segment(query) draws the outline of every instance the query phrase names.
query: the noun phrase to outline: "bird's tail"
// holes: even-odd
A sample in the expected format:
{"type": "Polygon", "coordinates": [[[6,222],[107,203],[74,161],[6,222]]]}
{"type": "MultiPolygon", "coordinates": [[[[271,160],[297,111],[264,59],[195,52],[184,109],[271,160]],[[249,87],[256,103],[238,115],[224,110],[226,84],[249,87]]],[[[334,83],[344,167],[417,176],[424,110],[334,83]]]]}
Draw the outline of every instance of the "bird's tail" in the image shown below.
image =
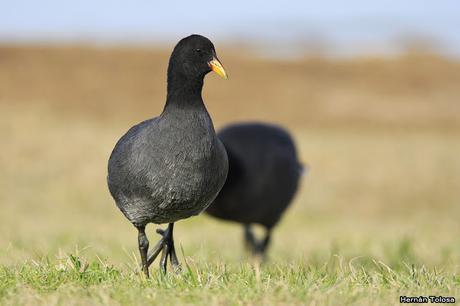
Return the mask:
{"type": "Polygon", "coordinates": [[[299,163],[298,166],[299,175],[303,177],[303,176],[307,176],[310,170],[310,166],[308,165],[309,164],[305,165],[301,163],[299,163]]]}

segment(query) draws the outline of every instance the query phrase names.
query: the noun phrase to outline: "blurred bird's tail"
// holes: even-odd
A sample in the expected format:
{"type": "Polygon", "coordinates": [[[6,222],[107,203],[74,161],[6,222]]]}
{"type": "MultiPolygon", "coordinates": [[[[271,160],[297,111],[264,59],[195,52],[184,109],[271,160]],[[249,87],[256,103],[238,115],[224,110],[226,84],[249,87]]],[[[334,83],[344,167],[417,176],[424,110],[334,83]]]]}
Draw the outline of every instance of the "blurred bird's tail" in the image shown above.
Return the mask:
{"type": "Polygon", "coordinates": [[[299,175],[303,177],[303,176],[307,176],[310,170],[310,166],[309,165],[305,165],[301,163],[299,163],[298,167],[299,175]]]}

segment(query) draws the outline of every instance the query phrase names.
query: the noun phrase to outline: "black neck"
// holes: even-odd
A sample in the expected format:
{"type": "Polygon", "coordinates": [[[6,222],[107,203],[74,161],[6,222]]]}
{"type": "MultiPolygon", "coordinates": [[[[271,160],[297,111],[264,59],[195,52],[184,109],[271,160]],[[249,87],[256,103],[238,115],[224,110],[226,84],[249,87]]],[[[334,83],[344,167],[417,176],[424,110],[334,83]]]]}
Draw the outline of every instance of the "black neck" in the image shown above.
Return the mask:
{"type": "Polygon", "coordinates": [[[168,68],[167,93],[167,99],[166,101],[165,110],[172,108],[177,108],[204,107],[203,101],[201,96],[203,85],[204,80],[204,76],[194,76],[192,77],[180,71],[173,71],[173,67],[168,68]]]}

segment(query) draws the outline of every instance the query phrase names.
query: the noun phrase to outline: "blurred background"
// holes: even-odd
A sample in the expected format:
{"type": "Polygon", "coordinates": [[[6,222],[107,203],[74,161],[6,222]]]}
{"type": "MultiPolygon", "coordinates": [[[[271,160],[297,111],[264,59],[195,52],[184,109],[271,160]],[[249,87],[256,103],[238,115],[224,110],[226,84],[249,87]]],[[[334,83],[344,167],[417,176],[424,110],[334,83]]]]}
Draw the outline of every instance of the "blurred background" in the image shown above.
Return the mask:
{"type": "MultiPolygon", "coordinates": [[[[289,128],[297,142],[301,160],[312,168],[294,202],[275,232],[270,253],[272,260],[321,262],[336,254],[349,258],[378,258],[391,265],[414,262],[430,265],[458,264],[460,256],[460,5],[458,1],[338,1],[231,1],[156,2],[150,1],[18,1],[2,2],[0,12],[0,264],[10,264],[42,256],[57,257],[77,249],[89,257],[99,256],[117,265],[133,262],[132,256],[137,254],[137,232],[116,207],[108,192],[105,181],[107,160],[115,143],[130,126],[161,113],[165,99],[167,62],[172,48],[179,39],[193,33],[203,34],[213,41],[231,79],[224,81],[211,74],[206,79],[204,99],[217,129],[230,122],[254,120],[275,122],[289,128]]],[[[178,223],[175,235],[190,260],[210,259],[217,261],[238,262],[242,256],[241,230],[239,226],[199,216],[178,223]]],[[[155,241],[153,226],[149,226],[149,236],[155,241]]]]}

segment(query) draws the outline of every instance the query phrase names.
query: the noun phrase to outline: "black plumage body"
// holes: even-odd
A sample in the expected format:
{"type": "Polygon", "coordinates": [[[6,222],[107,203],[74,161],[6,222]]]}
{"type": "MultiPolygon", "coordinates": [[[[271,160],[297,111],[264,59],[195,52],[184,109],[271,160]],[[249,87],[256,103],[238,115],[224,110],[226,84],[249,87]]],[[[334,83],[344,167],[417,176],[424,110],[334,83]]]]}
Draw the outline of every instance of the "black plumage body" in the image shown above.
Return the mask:
{"type": "Polygon", "coordinates": [[[206,212],[214,217],[243,224],[247,226],[254,223],[266,227],[268,232],[275,226],[295,195],[302,171],[302,166],[297,157],[296,149],[293,140],[287,131],[276,125],[260,123],[233,124],[221,130],[218,134],[227,151],[229,162],[229,171],[226,183],[215,200],[208,208],[206,212]]]}
{"type": "Polygon", "coordinates": [[[225,180],[227,172],[227,159],[224,147],[215,135],[211,119],[204,107],[179,109],[165,112],[160,116],[143,122],[130,129],[119,141],[115,147],[109,161],[109,188],[119,208],[134,225],[145,225],[152,222],[157,224],[174,222],[200,213],[211,203],[221,188],[225,180]]]}

